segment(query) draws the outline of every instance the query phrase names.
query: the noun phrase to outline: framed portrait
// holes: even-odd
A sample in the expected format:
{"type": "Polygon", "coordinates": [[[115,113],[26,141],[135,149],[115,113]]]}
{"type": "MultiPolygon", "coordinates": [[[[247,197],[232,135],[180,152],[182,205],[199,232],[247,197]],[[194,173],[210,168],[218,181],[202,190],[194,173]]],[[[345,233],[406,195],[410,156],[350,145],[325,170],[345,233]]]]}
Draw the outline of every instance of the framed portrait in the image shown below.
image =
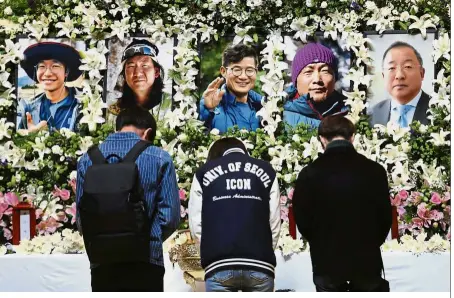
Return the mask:
{"type": "MultiPolygon", "coordinates": [[[[342,44],[329,38],[324,38],[322,33],[316,33],[312,38],[307,41],[312,42],[317,42],[329,48],[333,53],[336,58],[337,71],[336,69],[337,76],[335,85],[335,89],[340,92],[343,90],[350,91],[350,81],[344,77],[347,75],[351,65],[351,52],[342,49],[342,44]]],[[[303,48],[307,43],[305,44],[298,40],[293,39],[292,36],[284,36],[284,43],[286,46],[284,50],[285,56],[285,61],[289,66],[287,72],[287,76],[286,85],[291,85],[291,76],[292,64],[295,56],[299,49],[303,48]]]]}
{"type": "MultiPolygon", "coordinates": [[[[225,50],[228,46],[231,46],[234,38],[232,35],[228,35],[216,41],[215,39],[208,43],[199,43],[200,65],[200,71],[198,88],[199,92],[199,99],[201,98],[208,85],[216,78],[221,76],[220,69],[222,65],[222,57],[225,50]]],[[[265,41],[267,37],[258,35],[258,42],[249,45],[255,50],[255,51],[259,60],[257,67],[257,72],[253,90],[263,96],[262,88],[262,84],[259,78],[266,73],[262,70],[260,60],[261,56],[260,53],[265,47],[264,41],[265,41]]]]}
{"type": "MultiPolygon", "coordinates": [[[[433,88],[432,81],[436,76],[434,63],[431,55],[433,42],[437,37],[437,31],[428,29],[426,39],[421,34],[413,35],[408,34],[407,31],[387,31],[382,34],[378,34],[378,32],[364,32],[364,35],[370,40],[369,45],[370,53],[373,60],[373,65],[370,71],[372,75],[372,82],[368,94],[369,110],[378,103],[392,97],[390,93],[394,92],[398,88],[388,74],[395,68],[409,68],[402,64],[404,61],[397,62],[403,65],[394,65],[388,50],[388,57],[384,57],[385,52],[395,43],[407,44],[414,48],[420,57],[424,74],[422,78],[419,76],[415,79],[402,79],[408,87],[404,88],[412,88],[421,85],[418,89],[429,95],[433,92],[433,88]]],[[[417,67],[414,69],[419,71],[420,61],[414,61],[407,66],[417,67]]],[[[396,52],[405,47],[400,46],[394,49],[396,52]]]]}
{"type": "Polygon", "coordinates": [[[156,120],[161,119],[167,110],[171,109],[172,105],[172,80],[168,77],[169,69],[173,66],[174,58],[174,48],[175,38],[170,38],[161,44],[155,44],[146,36],[137,36],[126,38],[122,41],[117,38],[113,38],[108,41],[108,46],[109,52],[107,64],[107,76],[104,93],[106,102],[108,106],[108,113],[107,118],[109,122],[110,116],[118,114],[119,110],[128,106],[127,99],[134,99],[135,103],[151,110],[156,120]],[[123,94],[126,94],[123,99],[123,94]]]}
{"type": "Polygon", "coordinates": [[[56,130],[63,128],[77,131],[77,125],[80,118],[78,101],[75,96],[78,88],[82,87],[84,77],[83,72],[79,70],[81,63],[80,51],[86,51],[86,43],[81,40],[70,40],[66,38],[46,38],[39,41],[25,37],[18,37],[17,41],[21,46],[24,56],[17,69],[16,82],[18,103],[16,117],[16,129],[21,130],[26,130],[30,132],[43,129],[56,130]]]}

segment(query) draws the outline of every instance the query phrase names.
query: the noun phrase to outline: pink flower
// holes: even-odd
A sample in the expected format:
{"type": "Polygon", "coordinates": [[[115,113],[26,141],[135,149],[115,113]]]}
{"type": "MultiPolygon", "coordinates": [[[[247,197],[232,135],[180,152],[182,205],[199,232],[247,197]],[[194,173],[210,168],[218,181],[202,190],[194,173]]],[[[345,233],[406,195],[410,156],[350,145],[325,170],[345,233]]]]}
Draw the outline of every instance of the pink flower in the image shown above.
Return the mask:
{"type": "Polygon", "coordinates": [[[444,211],[449,217],[451,214],[451,206],[449,205],[445,207],[444,211]]]}
{"type": "Polygon", "coordinates": [[[289,192],[288,193],[288,199],[291,200],[292,200],[294,192],[294,188],[291,188],[289,192]]]}
{"type": "Polygon", "coordinates": [[[72,216],[71,223],[72,224],[74,224],[76,220],[76,203],[74,202],[71,206],[71,207],[66,208],[65,212],[67,212],[65,213],[72,216]]]}
{"type": "Polygon", "coordinates": [[[449,201],[450,199],[450,192],[445,192],[442,198],[441,199],[441,200],[443,203],[449,201]]]}
{"type": "Polygon", "coordinates": [[[405,208],[402,206],[398,206],[397,209],[398,215],[401,216],[405,214],[406,212],[405,208]]]}
{"type": "Polygon", "coordinates": [[[436,221],[438,221],[444,218],[444,216],[442,212],[435,210],[431,210],[433,211],[430,211],[432,218],[436,221]]]}
{"type": "Polygon", "coordinates": [[[70,194],[69,190],[63,189],[58,188],[55,184],[54,186],[54,192],[53,190],[52,195],[55,197],[59,197],[64,201],[68,200],[70,198],[70,194]]]}
{"type": "Polygon", "coordinates": [[[433,219],[433,213],[429,212],[431,211],[426,208],[426,203],[422,203],[418,205],[417,209],[417,213],[419,217],[426,220],[430,220],[433,219]]]}
{"type": "Polygon", "coordinates": [[[187,213],[187,210],[182,206],[180,206],[180,215],[183,219],[186,215],[187,213]]]}
{"type": "Polygon", "coordinates": [[[186,194],[185,190],[181,189],[179,191],[179,199],[182,201],[186,201],[186,194]]]}
{"type": "Polygon", "coordinates": [[[400,206],[401,204],[401,196],[400,198],[399,194],[396,194],[394,198],[391,197],[393,196],[390,197],[391,205],[394,206],[400,206]]]}
{"type": "Polygon", "coordinates": [[[413,218],[412,221],[413,224],[413,228],[417,227],[418,228],[422,228],[424,224],[424,220],[420,218],[413,218]]]}
{"type": "Polygon", "coordinates": [[[69,184],[75,194],[76,194],[76,189],[77,183],[76,179],[72,179],[68,181],[69,184]]]}
{"type": "Polygon", "coordinates": [[[414,205],[418,205],[422,200],[423,196],[420,192],[412,192],[409,199],[414,205]]]}
{"type": "Polygon", "coordinates": [[[400,190],[398,194],[399,194],[399,195],[402,200],[406,200],[407,199],[409,195],[407,191],[405,190],[400,190]]]}
{"type": "Polygon", "coordinates": [[[18,204],[19,200],[15,193],[9,192],[4,195],[4,199],[5,198],[7,203],[12,206],[16,206],[18,204]]]}
{"type": "Polygon", "coordinates": [[[288,218],[289,209],[286,207],[281,207],[281,219],[285,221],[286,221],[290,220],[288,218]]]}
{"type": "Polygon", "coordinates": [[[280,196],[280,203],[281,205],[285,205],[287,202],[287,197],[285,196],[280,196]]]}
{"type": "Polygon", "coordinates": [[[43,210],[41,209],[36,209],[35,211],[36,219],[42,218],[41,217],[43,214],[43,210]]]}
{"type": "Polygon", "coordinates": [[[1,219],[3,215],[8,208],[9,207],[7,203],[5,202],[0,201],[0,219],[1,219]]]}
{"type": "Polygon", "coordinates": [[[7,228],[3,228],[3,236],[7,239],[5,240],[9,240],[12,239],[12,235],[11,231],[7,228]]]}
{"type": "Polygon", "coordinates": [[[441,197],[440,196],[437,192],[433,192],[431,197],[430,202],[432,202],[434,204],[438,205],[442,203],[441,197]]]}
{"type": "Polygon", "coordinates": [[[57,228],[58,228],[64,225],[63,224],[58,222],[57,221],[55,218],[51,217],[44,221],[42,221],[37,225],[37,228],[39,232],[39,234],[51,234],[56,232],[57,228]]]}

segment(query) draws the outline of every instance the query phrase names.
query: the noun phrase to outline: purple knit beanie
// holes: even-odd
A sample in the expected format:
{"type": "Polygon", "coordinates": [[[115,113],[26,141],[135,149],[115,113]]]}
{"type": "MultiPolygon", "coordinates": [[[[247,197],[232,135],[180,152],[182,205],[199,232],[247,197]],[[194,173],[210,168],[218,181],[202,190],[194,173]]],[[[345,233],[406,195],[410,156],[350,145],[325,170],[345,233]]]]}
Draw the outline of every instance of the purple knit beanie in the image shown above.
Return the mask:
{"type": "Polygon", "coordinates": [[[329,65],[335,71],[335,57],[332,51],[328,48],[319,43],[309,43],[298,51],[295,56],[292,63],[292,82],[296,87],[296,82],[299,75],[303,68],[312,63],[325,63],[329,65]]]}

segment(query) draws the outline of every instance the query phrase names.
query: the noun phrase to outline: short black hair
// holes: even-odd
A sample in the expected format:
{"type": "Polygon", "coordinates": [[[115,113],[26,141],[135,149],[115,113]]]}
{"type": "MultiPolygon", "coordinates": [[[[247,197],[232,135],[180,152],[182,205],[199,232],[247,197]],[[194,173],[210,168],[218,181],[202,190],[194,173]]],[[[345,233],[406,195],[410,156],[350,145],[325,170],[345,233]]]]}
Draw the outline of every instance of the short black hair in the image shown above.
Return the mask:
{"type": "Polygon", "coordinates": [[[133,106],[122,110],[119,114],[116,119],[116,131],[120,131],[123,127],[128,126],[133,126],[139,129],[145,130],[151,127],[151,131],[147,137],[147,140],[153,143],[156,135],[157,125],[153,115],[151,115],[149,111],[145,109],[138,106],[133,106]]]}
{"type": "Polygon", "coordinates": [[[419,52],[411,45],[405,42],[399,41],[392,43],[386,50],[384,53],[382,60],[382,64],[383,64],[386,56],[389,51],[394,48],[405,47],[409,48],[413,50],[417,58],[417,59],[421,66],[423,66],[423,60],[419,52]]]}
{"type": "Polygon", "coordinates": [[[224,50],[222,58],[222,64],[224,67],[228,67],[229,65],[233,63],[237,63],[247,57],[250,57],[254,58],[255,64],[257,67],[258,63],[258,59],[257,54],[254,48],[243,44],[239,44],[235,45],[230,45],[224,50]]]}
{"type": "Polygon", "coordinates": [[[354,124],[348,119],[343,116],[339,115],[335,115],[331,116],[328,116],[323,119],[320,124],[318,128],[318,133],[319,137],[323,137],[330,141],[336,137],[341,137],[348,140],[353,136],[356,131],[354,124]]]}
{"type": "Polygon", "coordinates": [[[246,148],[243,142],[240,140],[236,138],[232,137],[228,137],[217,140],[213,143],[209,151],[207,159],[207,162],[217,158],[222,157],[227,150],[233,148],[238,148],[243,150],[246,154],[248,153],[246,148]]]}

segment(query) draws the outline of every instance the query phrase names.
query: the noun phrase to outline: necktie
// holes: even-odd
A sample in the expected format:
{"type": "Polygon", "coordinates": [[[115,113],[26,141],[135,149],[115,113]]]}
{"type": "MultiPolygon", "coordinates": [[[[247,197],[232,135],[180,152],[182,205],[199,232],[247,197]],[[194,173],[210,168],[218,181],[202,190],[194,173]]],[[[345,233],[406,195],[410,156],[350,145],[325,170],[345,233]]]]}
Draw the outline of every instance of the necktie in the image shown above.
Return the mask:
{"type": "Polygon", "coordinates": [[[399,113],[399,117],[398,121],[399,125],[401,128],[405,128],[408,127],[408,122],[406,116],[407,112],[411,109],[411,106],[407,105],[400,105],[398,108],[399,113]]]}

